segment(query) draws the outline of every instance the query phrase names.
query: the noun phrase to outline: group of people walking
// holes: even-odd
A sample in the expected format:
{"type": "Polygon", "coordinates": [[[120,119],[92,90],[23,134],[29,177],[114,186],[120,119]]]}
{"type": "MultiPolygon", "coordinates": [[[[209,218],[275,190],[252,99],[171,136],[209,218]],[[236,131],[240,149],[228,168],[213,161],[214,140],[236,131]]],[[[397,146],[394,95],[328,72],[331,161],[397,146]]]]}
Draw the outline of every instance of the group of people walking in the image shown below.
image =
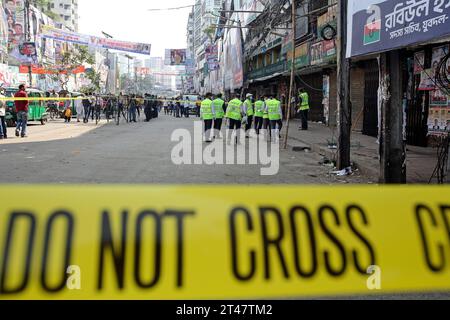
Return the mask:
{"type": "MultiPolygon", "coordinates": [[[[227,104],[222,98],[222,94],[219,94],[214,97],[211,93],[207,93],[204,100],[201,103],[200,113],[201,117],[204,122],[205,142],[212,142],[212,139],[221,138],[221,131],[224,118],[228,119],[228,143],[231,143],[231,137],[234,131],[236,134],[236,142],[239,143],[240,133],[242,126],[244,126],[246,138],[250,138],[250,132],[253,127],[258,137],[263,130],[267,140],[279,139],[281,137],[280,133],[283,127],[283,116],[282,103],[273,94],[254,97],[251,93],[247,94],[245,101],[241,102],[239,93],[235,93],[230,101],[227,104]]],[[[298,96],[299,100],[297,113],[298,112],[302,120],[302,125],[300,130],[308,130],[309,98],[308,93],[301,87],[298,96]]]]}
{"type": "Polygon", "coordinates": [[[204,122],[205,136],[205,141],[209,142],[216,138],[221,138],[220,134],[222,127],[224,118],[228,119],[228,143],[231,143],[231,137],[234,131],[236,134],[236,140],[239,144],[240,131],[244,125],[246,138],[250,138],[250,131],[253,128],[258,136],[263,131],[268,134],[266,137],[274,138],[279,137],[283,125],[282,121],[283,115],[281,103],[274,95],[262,96],[255,99],[252,94],[247,94],[245,102],[241,102],[239,93],[234,94],[232,99],[226,104],[220,93],[212,101],[212,94],[208,93],[205,97],[201,104],[201,117],[204,122]],[[213,133],[211,137],[211,130],[213,133]]]}

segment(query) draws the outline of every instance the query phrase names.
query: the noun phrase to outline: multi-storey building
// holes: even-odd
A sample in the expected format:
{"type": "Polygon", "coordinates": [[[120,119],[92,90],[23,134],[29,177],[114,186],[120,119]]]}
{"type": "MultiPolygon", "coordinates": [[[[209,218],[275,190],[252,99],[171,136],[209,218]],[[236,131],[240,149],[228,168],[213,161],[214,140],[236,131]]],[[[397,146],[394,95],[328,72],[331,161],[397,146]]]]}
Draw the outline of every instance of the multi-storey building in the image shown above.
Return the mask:
{"type": "Polygon", "coordinates": [[[212,42],[212,37],[215,29],[213,27],[219,18],[219,10],[222,9],[223,0],[198,0],[195,5],[193,10],[194,14],[193,16],[194,24],[194,45],[193,52],[194,54],[193,58],[195,62],[195,68],[194,87],[197,92],[203,93],[205,85],[204,81],[205,77],[207,65],[205,62],[205,52],[206,46],[212,42]]]}
{"type": "Polygon", "coordinates": [[[79,19],[78,12],[78,0],[50,0],[48,9],[56,14],[60,16],[60,22],[65,26],[71,30],[77,32],[78,30],[79,19]]]}

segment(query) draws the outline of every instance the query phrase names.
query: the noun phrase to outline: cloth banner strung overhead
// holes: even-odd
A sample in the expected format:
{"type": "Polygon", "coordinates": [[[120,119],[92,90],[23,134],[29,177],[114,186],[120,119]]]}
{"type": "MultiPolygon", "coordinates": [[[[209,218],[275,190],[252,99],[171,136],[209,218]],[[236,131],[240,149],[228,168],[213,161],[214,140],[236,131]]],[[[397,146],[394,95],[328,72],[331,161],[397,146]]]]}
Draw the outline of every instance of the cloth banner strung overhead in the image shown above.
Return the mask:
{"type": "Polygon", "coordinates": [[[151,44],[138,43],[122,41],[80,34],[78,33],[57,29],[52,27],[47,26],[42,28],[41,37],[56,40],[101,48],[129,52],[139,54],[150,55],[151,49],[151,44]]]}

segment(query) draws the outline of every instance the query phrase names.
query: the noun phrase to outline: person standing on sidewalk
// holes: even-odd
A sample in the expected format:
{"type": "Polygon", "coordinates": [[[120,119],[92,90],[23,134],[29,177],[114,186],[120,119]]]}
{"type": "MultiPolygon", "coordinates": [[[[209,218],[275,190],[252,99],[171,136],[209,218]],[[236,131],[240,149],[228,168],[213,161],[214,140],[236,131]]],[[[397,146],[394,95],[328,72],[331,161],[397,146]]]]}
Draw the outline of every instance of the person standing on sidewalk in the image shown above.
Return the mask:
{"type": "Polygon", "coordinates": [[[82,96],[76,98],[76,100],[74,100],[75,109],[77,114],[77,122],[81,122],[81,119],[84,119],[84,110],[85,110],[83,105],[83,101],[82,97],[84,97],[84,95],[80,95],[82,96]]]}
{"type": "MultiPolygon", "coordinates": [[[[16,137],[20,136],[23,138],[27,137],[27,126],[29,106],[29,100],[16,100],[14,101],[17,114],[17,123],[15,133],[16,137]]],[[[22,98],[20,99],[29,98],[25,90],[25,85],[19,85],[19,91],[15,94],[14,98],[22,98]]]]}
{"type": "Polygon", "coordinates": [[[305,89],[300,87],[299,92],[299,108],[298,112],[300,113],[301,121],[302,122],[301,127],[299,130],[308,130],[308,118],[310,106],[309,105],[309,96],[305,89]]]}
{"type": "Polygon", "coordinates": [[[255,119],[254,117],[255,123],[255,130],[257,135],[259,135],[263,125],[263,120],[265,104],[264,103],[264,96],[263,99],[258,99],[255,103],[255,119]]]}
{"type": "Polygon", "coordinates": [[[205,142],[209,143],[212,142],[211,137],[211,132],[214,116],[213,105],[213,101],[211,100],[212,94],[208,92],[205,96],[205,99],[201,102],[201,106],[200,111],[201,118],[204,122],[205,142]]]}
{"type": "Polygon", "coordinates": [[[249,138],[249,132],[252,127],[254,113],[253,104],[253,95],[251,94],[247,94],[246,97],[246,99],[244,103],[245,107],[247,120],[246,123],[245,130],[246,134],[246,138],[249,138]]]}
{"type": "Polygon", "coordinates": [[[225,102],[222,98],[222,94],[218,94],[213,102],[214,125],[214,138],[218,138],[221,139],[221,132],[223,120],[224,114],[225,116],[223,105],[224,107],[225,102]]]}
{"type": "Polygon", "coordinates": [[[136,96],[134,95],[132,95],[130,101],[129,113],[128,115],[130,124],[132,122],[136,123],[137,122],[136,118],[137,110],[137,103],[136,96]]]}
{"type": "MultiPolygon", "coordinates": [[[[7,128],[5,120],[6,112],[6,101],[0,100],[0,140],[5,139],[7,139],[7,128]]],[[[0,90],[0,99],[3,98],[5,98],[4,90],[2,87],[0,90]]]]}

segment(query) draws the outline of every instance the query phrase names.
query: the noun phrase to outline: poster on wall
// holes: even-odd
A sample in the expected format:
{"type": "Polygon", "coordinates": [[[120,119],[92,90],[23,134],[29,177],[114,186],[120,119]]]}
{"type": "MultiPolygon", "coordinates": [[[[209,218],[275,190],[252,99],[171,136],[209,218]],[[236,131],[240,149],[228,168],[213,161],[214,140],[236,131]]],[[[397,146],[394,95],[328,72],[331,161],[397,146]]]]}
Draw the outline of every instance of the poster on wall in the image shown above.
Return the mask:
{"type": "Polygon", "coordinates": [[[432,77],[433,72],[431,68],[430,69],[426,69],[421,72],[421,80],[419,85],[418,90],[423,91],[431,91],[436,89],[436,86],[433,78],[432,77]]]}
{"type": "Polygon", "coordinates": [[[418,43],[424,42],[450,35],[450,28],[448,27],[450,16],[450,6],[448,1],[439,0],[348,0],[348,7],[347,18],[348,22],[347,31],[347,58],[356,56],[386,51],[418,43]]]}
{"type": "Polygon", "coordinates": [[[424,68],[425,62],[425,52],[423,51],[419,51],[421,52],[416,52],[414,55],[414,74],[421,74],[424,68]]]}
{"type": "Polygon", "coordinates": [[[428,119],[428,130],[429,134],[440,134],[450,132],[450,109],[445,107],[434,107],[430,109],[428,119]]]}

